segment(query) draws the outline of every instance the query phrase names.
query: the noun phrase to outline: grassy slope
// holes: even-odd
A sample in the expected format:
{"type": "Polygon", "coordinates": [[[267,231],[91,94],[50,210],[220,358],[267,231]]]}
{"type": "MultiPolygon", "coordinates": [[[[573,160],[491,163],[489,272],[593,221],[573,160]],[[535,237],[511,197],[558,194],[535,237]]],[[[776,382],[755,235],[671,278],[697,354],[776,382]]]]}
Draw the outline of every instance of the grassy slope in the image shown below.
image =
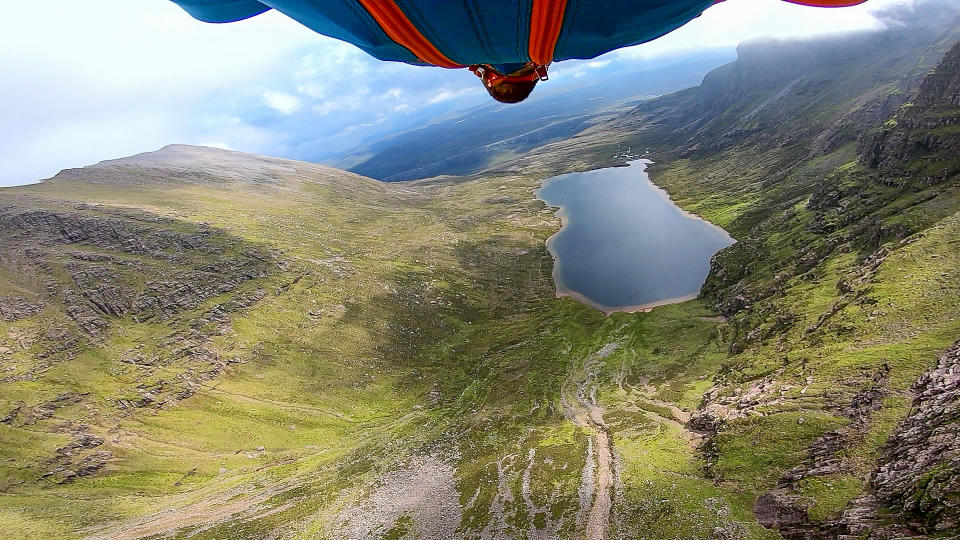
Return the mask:
{"type": "MultiPolygon", "coordinates": [[[[892,363],[891,394],[857,456],[862,470],[909,403],[901,392],[958,333],[956,234],[955,195],[912,208],[912,213],[937,226],[883,263],[869,293],[883,309],[851,307],[813,338],[803,333],[838,296],[836,282],[857,270],[857,253],[837,253],[810,275],[790,281],[775,304],[800,315],[799,322],[781,337],[728,358],[729,325],[706,319],[713,313],[698,302],[606,318],[571,301],[553,299],[549,257],[542,244],[557,225],[552,215],[530,198],[539,176],[520,175],[450,184],[390,187],[337,189],[303,185],[298,196],[277,201],[272,193],[187,188],[181,193],[119,190],[51,183],[16,191],[137,207],[203,221],[297,257],[287,272],[263,284],[268,290],[301,274],[305,276],[284,292],[272,295],[232,323],[233,332],[217,339],[216,346],[243,358],[196,396],[164,411],[131,414],[120,411],[109,398],[130,382],[115,372],[116,355],[134,341],[151,342],[154,326],[119,319],[104,344],[47,370],[36,382],[4,386],[5,400],[35,402],[66,387],[98,390],[86,402],[98,411],[61,409],[49,423],[81,418],[104,434],[117,457],[102,474],[54,487],[25,474],[23,484],[6,488],[2,518],[7,529],[58,537],[113,528],[108,524],[178,507],[175,519],[152,520],[137,534],[223,522],[202,534],[211,537],[259,536],[270,530],[305,533],[327,530],[338,508],[364,496],[378,472],[393,468],[413,451],[457,456],[455,482],[464,506],[464,529],[483,530],[502,491],[497,464],[513,497],[502,504],[506,527],[517,534],[547,517],[529,514],[522,496],[523,475],[531,461],[530,495],[557,519],[577,513],[579,479],[590,434],[566,421],[558,404],[561,391],[587,358],[611,342],[620,345],[594,369],[601,404],[622,462],[622,493],[615,511],[617,530],[659,537],[703,536],[732,520],[743,521],[759,537],[770,535],[751,522],[752,499],[804,458],[804,449],[817,435],[844,422],[828,406],[852,394],[876,363],[892,363]],[[683,422],[715,380],[728,392],[773,373],[786,398],[756,418],[735,422],[718,439],[719,456],[710,478],[683,422]],[[316,256],[342,255],[353,272],[339,279],[316,256]],[[431,407],[426,394],[436,386],[443,398],[431,407]],[[308,312],[318,309],[334,313],[315,320],[308,312]]],[[[4,428],[2,451],[16,468],[45,459],[61,441],[44,422],[25,428],[4,428]]],[[[862,473],[805,486],[824,516],[857,492],[862,473]]]]}
{"type": "MultiPolygon", "coordinates": [[[[729,499],[749,503],[776,485],[783,473],[805,462],[808,447],[820,436],[850,423],[843,411],[857,393],[879,384],[883,392],[882,408],[870,414],[863,432],[853,436],[843,453],[842,473],[805,479],[790,489],[808,500],[813,521],[835,519],[850,500],[859,494],[888,435],[910,408],[909,386],[960,336],[958,249],[952,235],[960,214],[957,178],[931,184],[905,177],[890,178],[859,166],[855,147],[857,116],[886,95],[910,88],[956,38],[952,28],[933,40],[911,43],[920,53],[899,52],[893,60],[866,48],[863,57],[841,55],[837,61],[875,66],[872,80],[842,78],[828,70],[844,69],[824,60],[829,73],[802,69],[801,79],[837,81],[817,94],[768,85],[760,97],[744,92],[747,103],[736,102],[722,111],[702,111],[708,123],[689,116],[697,107],[690,90],[638,108],[638,120],[628,117],[604,128],[582,133],[573,141],[549,145],[518,163],[550,170],[555,163],[584,168],[631,148],[653,148],[653,177],[683,207],[727,228],[741,241],[721,256],[706,293],[711,302],[726,303],[742,292],[747,308],[734,308],[731,323],[718,328],[734,353],[708,368],[714,385],[696,386],[696,400],[708,390],[704,403],[724,402],[733,415],[708,447],[708,474],[729,499]],[[758,102],[768,105],[747,129],[737,125],[744,110],[753,110],[758,102]],[[694,149],[678,157],[670,141],[689,126],[706,126],[682,136],[682,144],[694,149]],[[798,122],[790,111],[797,108],[812,112],[798,122]],[[723,141],[723,147],[703,150],[710,138],[723,141]],[[825,133],[834,138],[832,145],[816,146],[825,133]],[[876,378],[888,368],[888,378],[877,383],[876,378]]],[[[628,457],[631,444],[619,448],[628,457]]]]}
{"type": "MultiPolygon", "coordinates": [[[[74,359],[56,363],[33,381],[3,385],[4,402],[36,404],[68,387],[91,393],[79,407],[59,409],[54,417],[29,426],[5,427],[0,452],[23,482],[7,485],[3,495],[3,529],[50,537],[112,531],[120,537],[213,525],[202,537],[260,536],[270,529],[305,534],[326,530],[339,508],[362,496],[379,471],[393,468],[412,452],[434,451],[458,456],[455,480],[464,505],[476,495],[474,506],[464,514],[464,529],[482,529],[492,517],[490,503],[498,496],[497,461],[515,496],[502,507],[506,527],[516,532],[546,515],[527,515],[520,486],[530,449],[536,449],[530,483],[531,497],[549,505],[552,520],[575,513],[587,435],[564,419],[557,400],[572,365],[608,343],[622,343],[605,361],[601,376],[623,380],[612,396],[615,437],[623,443],[627,499],[640,506],[653,490],[682,501],[720,493],[697,474],[698,459],[677,421],[653,403],[661,399],[692,408],[706,377],[724,354],[714,340],[716,323],[696,319],[709,313],[695,302],[646,314],[605,317],[572,301],[554,299],[549,255],[542,244],[558,225],[553,215],[531,196],[541,176],[533,174],[448,184],[389,186],[344,179],[327,184],[291,179],[282,188],[149,184],[121,190],[91,182],[52,181],[7,192],[37,197],[24,204],[47,207],[62,199],[141,209],[190,221],[203,221],[253,243],[279,249],[292,261],[285,272],[255,284],[272,294],[232,322],[232,331],[215,338],[215,348],[238,359],[193,397],[161,411],[123,412],[113,399],[139,382],[116,359],[135,342],[160,348],[158,326],[117,318],[102,343],[88,347],[74,359]],[[43,461],[63,441],[54,426],[68,420],[90,423],[116,457],[103,473],[57,486],[37,479],[43,461]],[[342,257],[343,278],[328,267],[333,257],[342,257]],[[174,515],[140,519],[162,509],[179,509],[174,515]],[[443,398],[430,407],[427,393],[436,387],[443,398]],[[674,475],[696,490],[677,491],[674,475]]],[[[709,530],[719,517],[668,512],[660,526],[648,522],[623,525],[709,530]]],[[[38,324],[36,318],[14,324],[38,324]]]]}
{"type": "MultiPolygon", "coordinates": [[[[710,472],[721,485],[753,497],[773,488],[782,474],[806,459],[806,447],[819,435],[849,423],[843,412],[857,393],[877,385],[883,389],[883,407],[870,413],[864,432],[854,436],[843,451],[843,472],[801,480],[792,491],[809,499],[811,517],[818,522],[838,517],[844,506],[861,491],[887,436],[910,407],[909,387],[960,334],[960,277],[955,233],[960,214],[960,181],[956,178],[924,183],[921,176],[892,178],[859,165],[852,141],[824,153],[810,147],[816,135],[853,114],[870,97],[889,90],[849,89],[851,82],[843,80],[827,90],[843,97],[789,128],[809,135],[809,139],[768,146],[757,139],[783,140],[776,125],[767,125],[753,137],[734,137],[724,150],[665,159],[652,176],[681,205],[732,231],[741,242],[719,257],[705,295],[731,312],[732,353],[718,372],[710,402],[739,403],[740,414],[725,424],[713,442],[710,472]],[[746,298],[746,308],[730,307],[738,294],[746,298]],[[737,397],[753,390],[759,393],[747,404],[737,397]],[[888,379],[876,379],[889,368],[888,379]]],[[[639,144],[634,134],[621,143],[639,144]]],[[[799,106],[812,107],[801,94],[799,106]]],[[[930,48],[943,49],[942,39],[930,48]]]]}
{"type": "MultiPolygon", "coordinates": [[[[91,392],[84,403],[28,427],[0,426],[0,458],[23,483],[9,483],[0,497],[0,525],[15,536],[71,537],[96,532],[135,536],[174,531],[199,537],[334,536],[339,511],[375,493],[382,473],[403,466],[413,454],[436,454],[450,460],[463,517],[461,532],[479,532],[492,523],[512,537],[553,524],[572,537],[580,509],[578,488],[593,434],[566,419],[562,403],[578,387],[595,390],[621,463],[612,522],[614,533],[651,538],[709,537],[716,526],[758,538],[778,537],[757,525],[750,510],[756,497],[772,487],[783,472],[802,462],[814,438],[849,421],[838,413],[885,362],[891,368],[883,407],[872,414],[869,431],[849,451],[852,468],[834,477],[817,477],[800,486],[818,518],[830,517],[857,493],[879,447],[908,408],[907,387],[960,332],[957,187],[951,183],[907,189],[884,184],[854,164],[853,146],[846,145],[814,160],[778,149],[733,148],[718,156],[667,161],[654,176],[683,205],[733,230],[746,250],[729,255],[759,262],[743,285],[748,291],[778,289],[724,324],[703,300],[607,318],[569,300],[555,300],[544,242],[559,223],[531,194],[544,175],[611,162],[618,150],[637,143],[626,133],[607,133],[546,147],[515,170],[473,178],[387,186],[344,177],[321,182],[289,177],[278,186],[142,184],[118,190],[98,183],[54,182],[6,191],[46,198],[28,204],[57,205],[56,198],[138,208],[190,222],[203,221],[253,243],[279,249],[292,260],[287,270],[256,284],[272,292],[214,341],[217,348],[240,359],[190,399],[160,411],[122,412],[110,397],[134,384],[117,365],[116,355],[134,341],[152,343],[157,327],[118,318],[104,342],[53,366],[32,381],[1,386],[3,403],[36,403],[68,386],[91,392]],[[70,419],[90,423],[116,457],[103,473],[59,486],[36,480],[38,467],[63,441],[53,424],[70,419]],[[878,246],[845,241],[858,223],[838,223],[825,234],[811,225],[836,217],[838,205],[811,211],[806,202],[824,182],[851,187],[841,199],[888,224],[910,223],[909,241],[880,237],[891,253],[873,273],[863,265],[878,246]],[[709,464],[684,423],[706,394],[728,396],[746,393],[759,382],[769,383],[749,416],[730,421],[715,439],[709,464]],[[812,268],[777,279],[806,250],[832,238],[840,243],[812,268]],[[788,181],[772,190],[757,186],[791,157],[788,181]],[[787,311],[792,321],[757,339],[745,340],[751,329],[771,327],[787,311]],[[818,328],[807,332],[832,305],[857,297],[818,328]],[[867,274],[849,293],[836,285],[867,274]]],[[[394,538],[415,525],[416,513],[380,526],[379,535],[394,538]]],[[[6,333],[40,322],[37,316],[5,327],[6,333]]]]}

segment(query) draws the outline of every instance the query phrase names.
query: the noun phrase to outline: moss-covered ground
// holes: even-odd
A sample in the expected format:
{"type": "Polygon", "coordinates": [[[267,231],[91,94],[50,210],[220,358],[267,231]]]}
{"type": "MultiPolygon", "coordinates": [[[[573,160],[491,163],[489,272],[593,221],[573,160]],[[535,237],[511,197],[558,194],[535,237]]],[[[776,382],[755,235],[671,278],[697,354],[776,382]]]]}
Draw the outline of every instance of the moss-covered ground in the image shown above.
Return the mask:
{"type": "MultiPolygon", "coordinates": [[[[594,506],[601,429],[614,454],[609,533],[636,538],[707,538],[721,530],[739,537],[778,538],[753,518],[752,504],[787,471],[803,463],[816,438],[851,424],[841,410],[885,370],[883,406],[871,413],[866,429],[846,450],[846,472],[806,479],[795,489],[811,501],[811,518],[829,520],[857,495],[887,436],[909,409],[908,387],[960,333],[960,201],[955,183],[905,187],[882,182],[857,165],[850,144],[792,169],[785,182],[764,186],[764,176],[798,156],[787,149],[755,154],[733,149],[721,159],[682,159],[666,162],[651,174],[681,205],[728,229],[741,241],[718,259],[736,278],[715,277],[705,299],[611,317],[553,293],[552,262],[544,243],[560,223],[532,193],[547,174],[603,163],[613,155],[617,142],[596,144],[563,164],[532,162],[515,172],[388,185],[349,175],[290,175],[273,184],[148,181],[120,189],[104,183],[54,180],[5,192],[15,206],[62,209],[84,202],[160,215],[187,225],[201,222],[254,246],[275,251],[283,262],[281,269],[164,321],[112,316],[106,333],[38,368],[29,342],[53,321],[70,322],[56,307],[2,326],[3,368],[15,376],[0,385],[0,417],[21,406],[38,407],[69,390],[83,397],[42,419],[0,423],[0,531],[11,537],[199,538],[342,537],[347,529],[382,538],[408,537],[438,518],[427,503],[386,513],[383,522],[351,511],[389,490],[396,471],[414,470],[417,456],[433,456],[450,466],[433,475],[456,494],[457,536],[581,537],[594,506]],[[148,368],[119,361],[131,349],[161,357],[177,345],[167,340],[208,309],[255,288],[268,293],[207,339],[225,365],[188,398],[160,407],[125,408],[150,382],[192,372],[189,358],[148,368]],[[98,449],[113,454],[103,470],[67,482],[43,476],[77,424],[105,441],[98,449]],[[708,442],[687,423],[703,403],[747,394],[759,387],[749,405],[727,400],[734,415],[708,442]],[[728,320],[715,310],[731,287],[741,287],[754,303],[728,320]],[[583,421],[596,406],[602,418],[583,421]]],[[[28,296],[43,292],[6,264],[0,266],[0,293],[28,296]]]]}

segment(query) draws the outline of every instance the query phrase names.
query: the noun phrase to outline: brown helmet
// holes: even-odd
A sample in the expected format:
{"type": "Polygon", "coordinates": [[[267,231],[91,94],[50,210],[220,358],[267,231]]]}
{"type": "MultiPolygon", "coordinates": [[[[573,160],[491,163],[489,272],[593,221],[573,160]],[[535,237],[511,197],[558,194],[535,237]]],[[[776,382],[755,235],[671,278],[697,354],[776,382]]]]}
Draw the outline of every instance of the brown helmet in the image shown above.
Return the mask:
{"type": "Polygon", "coordinates": [[[547,80],[547,66],[535,64],[529,61],[524,67],[509,74],[502,74],[488,64],[470,66],[470,70],[482,79],[484,87],[495,100],[505,103],[518,103],[526,99],[540,80],[547,80]]]}

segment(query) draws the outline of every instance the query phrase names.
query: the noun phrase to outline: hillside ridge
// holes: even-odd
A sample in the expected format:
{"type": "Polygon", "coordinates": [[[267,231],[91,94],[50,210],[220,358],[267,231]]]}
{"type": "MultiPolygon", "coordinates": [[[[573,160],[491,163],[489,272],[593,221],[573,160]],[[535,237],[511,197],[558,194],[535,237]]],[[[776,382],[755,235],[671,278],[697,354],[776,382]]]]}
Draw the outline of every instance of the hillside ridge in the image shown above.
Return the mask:
{"type": "Polygon", "coordinates": [[[319,166],[184,145],[65,172],[56,180],[0,191],[0,530],[25,538],[585,538],[827,539],[946,538],[960,534],[957,514],[957,339],[960,334],[960,179],[949,159],[960,135],[950,130],[959,24],[938,12],[936,19],[843,40],[824,39],[805,64],[776,46],[712,73],[704,86],[600,114],[590,128],[497,163],[481,173],[391,185],[319,166]],[[739,242],[716,255],[700,298],[640,313],[605,314],[556,293],[547,241],[561,221],[533,192],[548,175],[621,164],[642,154],[653,159],[650,176],[680,206],[731,232],[739,242]]]}
{"type": "Polygon", "coordinates": [[[102,161],[88,167],[65,169],[47,181],[61,182],[112,183],[119,185],[142,182],[144,178],[150,177],[159,182],[202,183],[212,183],[239,182],[251,184],[280,185],[289,180],[302,180],[354,182],[363,182],[373,185],[375,181],[357,174],[318,164],[211,147],[176,144],[172,144],[155,151],[146,152],[127,157],[102,161]]]}

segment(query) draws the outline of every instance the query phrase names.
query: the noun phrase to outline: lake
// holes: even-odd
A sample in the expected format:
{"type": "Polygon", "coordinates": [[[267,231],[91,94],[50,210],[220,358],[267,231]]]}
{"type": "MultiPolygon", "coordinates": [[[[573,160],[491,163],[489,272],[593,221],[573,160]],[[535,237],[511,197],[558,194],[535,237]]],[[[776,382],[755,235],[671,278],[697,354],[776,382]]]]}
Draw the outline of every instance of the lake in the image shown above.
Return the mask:
{"type": "Polygon", "coordinates": [[[726,231],[676,206],[665,191],[651,183],[646,172],[647,160],[635,160],[626,167],[615,167],[561,175],[545,180],[535,194],[548,204],[559,208],[557,214],[562,220],[562,229],[548,240],[547,245],[555,260],[554,275],[558,296],[569,296],[608,313],[619,311],[639,311],[696,297],[709,271],[711,257],[719,250],[736,242],[726,231]]]}

